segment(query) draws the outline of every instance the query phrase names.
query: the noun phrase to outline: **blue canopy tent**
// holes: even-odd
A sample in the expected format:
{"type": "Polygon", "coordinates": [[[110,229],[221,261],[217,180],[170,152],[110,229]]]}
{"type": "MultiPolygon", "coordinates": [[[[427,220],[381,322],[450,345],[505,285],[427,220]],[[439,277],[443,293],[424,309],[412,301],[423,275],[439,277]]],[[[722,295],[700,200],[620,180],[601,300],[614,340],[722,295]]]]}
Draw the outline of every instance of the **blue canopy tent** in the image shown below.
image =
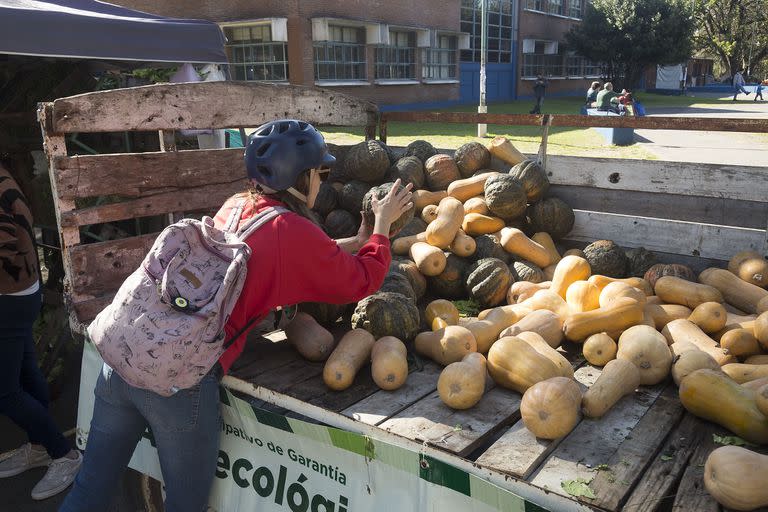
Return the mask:
{"type": "Polygon", "coordinates": [[[93,0],[0,0],[0,54],[54,57],[154,62],[227,63],[224,49],[225,38],[218,25],[209,21],[168,18],[93,0]]]}

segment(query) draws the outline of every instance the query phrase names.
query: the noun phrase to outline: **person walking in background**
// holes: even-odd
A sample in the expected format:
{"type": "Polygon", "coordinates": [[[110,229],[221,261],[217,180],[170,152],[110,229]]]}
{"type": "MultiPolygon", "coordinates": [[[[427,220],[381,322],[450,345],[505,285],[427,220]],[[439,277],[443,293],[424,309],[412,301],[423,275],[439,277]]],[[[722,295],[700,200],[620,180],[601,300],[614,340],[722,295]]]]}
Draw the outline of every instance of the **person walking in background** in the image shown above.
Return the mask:
{"type": "Polygon", "coordinates": [[[0,162],[0,413],[7,416],[27,433],[29,442],[5,455],[0,462],[0,478],[12,477],[35,467],[48,467],[46,474],[32,489],[31,497],[36,500],[48,498],[66,489],[73,481],[82,461],[82,456],[65,438],[48,411],[49,395],[47,382],[38,366],[32,327],[40,312],[41,302],[38,260],[32,228],[33,222],[28,204],[18,185],[4,166],[0,162]]]}
{"type": "Polygon", "coordinates": [[[762,102],[763,100],[762,91],[764,87],[762,82],[758,82],[755,93],[755,97],[753,101],[757,102],[758,96],[762,102]]]}
{"type": "Polygon", "coordinates": [[[543,102],[547,85],[547,80],[540,74],[538,74],[536,80],[534,83],[533,88],[534,95],[536,99],[536,103],[534,107],[530,112],[530,114],[541,114],[541,109],[543,102]]]}
{"type": "Polygon", "coordinates": [[[744,88],[745,82],[743,75],[743,69],[739,69],[736,73],[733,78],[734,94],[733,101],[736,101],[738,93],[741,92],[747,95],[751,94],[744,88]]]}

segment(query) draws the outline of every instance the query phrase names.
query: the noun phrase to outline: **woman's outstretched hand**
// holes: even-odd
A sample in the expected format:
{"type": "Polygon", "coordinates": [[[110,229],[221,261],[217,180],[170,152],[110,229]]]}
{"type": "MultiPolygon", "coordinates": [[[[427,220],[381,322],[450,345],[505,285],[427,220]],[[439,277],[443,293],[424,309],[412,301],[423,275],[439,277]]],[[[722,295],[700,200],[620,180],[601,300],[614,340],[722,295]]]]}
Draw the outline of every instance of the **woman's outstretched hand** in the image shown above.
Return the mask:
{"type": "Polygon", "coordinates": [[[372,198],[371,207],[375,216],[375,220],[373,230],[373,234],[380,234],[389,237],[391,224],[395,221],[405,212],[414,207],[412,200],[412,184],[409,183],[401,189],[401,180],[397,179],[389,192],[381,199],[372,198]]]}

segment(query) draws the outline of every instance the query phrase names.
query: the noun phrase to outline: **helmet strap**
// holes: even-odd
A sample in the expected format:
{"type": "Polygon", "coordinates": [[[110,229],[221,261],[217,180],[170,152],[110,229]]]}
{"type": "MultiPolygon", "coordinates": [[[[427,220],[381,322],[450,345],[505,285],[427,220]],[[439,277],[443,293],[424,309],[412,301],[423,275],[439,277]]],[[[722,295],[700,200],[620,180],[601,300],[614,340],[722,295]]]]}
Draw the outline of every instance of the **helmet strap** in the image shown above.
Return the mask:
{"type": "Polygon", "coordinates": [[[299,192],[299,191],[292,187],[289,188],[285,190],[292,195],[306,204],[308,203],[308,199],[307,196],[299,192]]]}

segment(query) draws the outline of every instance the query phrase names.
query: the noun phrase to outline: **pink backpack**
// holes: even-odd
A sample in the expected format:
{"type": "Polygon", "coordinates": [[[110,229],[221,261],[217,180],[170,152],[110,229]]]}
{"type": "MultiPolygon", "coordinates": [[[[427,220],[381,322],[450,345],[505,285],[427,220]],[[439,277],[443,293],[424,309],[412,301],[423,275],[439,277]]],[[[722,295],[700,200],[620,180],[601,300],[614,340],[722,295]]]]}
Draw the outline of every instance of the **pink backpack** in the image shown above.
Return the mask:
{"type": "Polygon", "coordinates": [[[164,229],[139,267],[124,281],[110,305],[100,312],[87,329],[89,338],[93,341],[105,362],[132,386],[150,390],[164,396],[170,396],[179,390],[195,386],[210,370],[224,351],[242,332],[227,340],[223,329],[244,285],[250,249],[244,241],[263,225],[287,210],[277,207],[266,208],[250,219],[240,230],[236,230],[243,208],[242,203],[234,208],[224,229],[217,229],[209,216],[200,220],[184,219],[164,229]]]}

